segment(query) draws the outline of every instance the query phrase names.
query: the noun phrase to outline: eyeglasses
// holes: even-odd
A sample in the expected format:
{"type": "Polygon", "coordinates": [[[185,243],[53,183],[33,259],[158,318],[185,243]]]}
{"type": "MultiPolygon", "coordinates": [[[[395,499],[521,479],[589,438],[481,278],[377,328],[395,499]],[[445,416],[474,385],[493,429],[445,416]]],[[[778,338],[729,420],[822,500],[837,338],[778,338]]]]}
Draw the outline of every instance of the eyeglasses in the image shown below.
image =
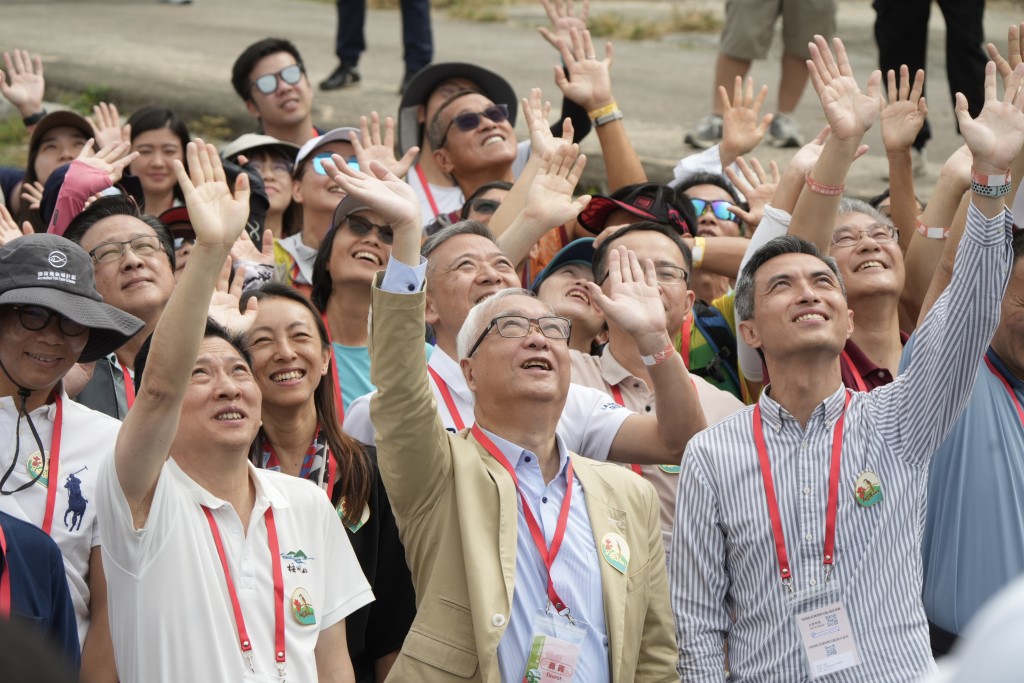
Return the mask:
{"type": "MultiPolygon", "coordinates": [[[[688,273],[684,268],[667,264],[655,265],[655,273],[657,282],[664,284],[678,284],[688,282],[688,273]]],[[[609,273],[606,271],[600,279],[596,280],[596,284],[602,285],[607,278],[609,273]]]]}
{"type": "Polygon", "coordinates": [[[37,331],[46,328],[54,317],[58,320],[60,332],[68,336],[78,336],[89,330],[86,325],[71,320],[42,306],[27,305],[13,307],[18,313],[20,323],[26,330],[37,331]]]}
{"type": "MultiPolygon", "coordinates": [[[[313,157],[313,169],[320,175],[329,175],[322,163],[326,160],[332,160],[332,153],[321,153],[313,157]]],[[[359,162],[355,159],[349,159],[346,162],[349,167],[356,171],[360,170],[359,162]]]]}
{"type": "Polygon", "coordinates": [[[142,257],[151,256],[161,249],[160,241],[156,236],[142,235],[123,242],[108,242],[99,245],[88,253],[96,263],[108,263],[118,261],[124,256],[126,244],[138,256],[142,257]]]}
{"type": "Polygon", "coordinates": [[[496,329],[499,335],[505,338],[522,338],[528,336],[534,325],[546,338],[558,340],[567,340],[570,335],[572,324],[571,320],[563,317],[553,316],[544,316],[537,318],[532,318],[516,315],[502,315],[494,318],[483,331],[469,351],[467,358],[472,357],[475,352],[492,329],[496,329]]]}
{"type": "Polygon", "coordinates": [[[469,201],[469,210],[484,215],[493,215],[502,203],[494,199],[479,198],[469,201]]]}
{"type": "Polygon", "coordinates": [[[193,245],[197,239],[194,237],[174,237],[174,248],[176,251],[179,250],[186,245],[193,245]]]}
{"type": "Polygon", "coordinates": [[[691,198],[691,202],[698,218],[706,213],[710,208],[715,218],[721,220],[738,222],[735,214],[728,208],[730,202],[723,200],[715,200],[711,201],[700,199],[691,198]]]}
{"type": "Polygon", "coordinates": [[[463,132],[472,131],[478,127],[483,116],[495,123],[500,123],[508,120],[509,116],[508,106],[505,104],[494,104],[487,107],[481,112],[464,112],[456,115],[448,124],[437,148],[440,148],[444,146],[447,140],[448,135],[452,126],[455,125],[463,132]]]}
{"type": "Polygon", "coordinates": [[[380,225],[374,224],[359,216],[354,215],[347,217],[347,226],[353,233],[360,237],[364,237],[370,234],[372,230],[376,230],[382,242],[388,245],[392,245],[394,239],[393,228],[389,225],[380,225]]]}
{"type": "Polygon", "coordinates": [[[842,248],[851,248],[857,246],[865,236],[869,236],[874,242],[882,244],[891,242],[898,238],[898,230],[893,226],[881,224],[875,224],[865,229],[854,230],[850,229],[841,229],[832,234],[832,243],[836,246],[842,248]]]}
{"type": "Polygon", "coordinates": [[[270,73],[262,75],[255,79],[252,84],[262,93],[266,95],[272,94],[278,90],[279,86],[279,79],[289,85],[295,85],[299,83],[304,73],[304,67],[300,64],[292,64],[275,73],[270,73]]]}
{"type": "Polygon", "coordinates": [[[279,172],[291,175],[293,168],[293,164],[289,162],[280,160],[269,161],[269,160],[251,160],[248,165],[262,174],[270,172],[279,172]]]}

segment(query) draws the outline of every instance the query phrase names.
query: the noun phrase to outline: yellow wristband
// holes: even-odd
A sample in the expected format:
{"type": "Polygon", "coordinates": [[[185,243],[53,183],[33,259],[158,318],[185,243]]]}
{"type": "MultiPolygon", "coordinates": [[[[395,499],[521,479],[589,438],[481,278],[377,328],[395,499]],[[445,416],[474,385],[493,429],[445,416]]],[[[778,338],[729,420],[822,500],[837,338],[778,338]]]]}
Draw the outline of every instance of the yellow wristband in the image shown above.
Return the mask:
{"type": "Polygon", "coordinates": [[[613,100],[610,104],[588,112],[588,116],[593,120],[612,113],[618,109],[617,103],[613,100]]]}
{"type": "Polygon", "coordinates": [[[692,268],[701,268],[704,257],[706,242],[706,240],[704,236],[699,236],[694,239],[694,245],[691,251],[692,268]]]}

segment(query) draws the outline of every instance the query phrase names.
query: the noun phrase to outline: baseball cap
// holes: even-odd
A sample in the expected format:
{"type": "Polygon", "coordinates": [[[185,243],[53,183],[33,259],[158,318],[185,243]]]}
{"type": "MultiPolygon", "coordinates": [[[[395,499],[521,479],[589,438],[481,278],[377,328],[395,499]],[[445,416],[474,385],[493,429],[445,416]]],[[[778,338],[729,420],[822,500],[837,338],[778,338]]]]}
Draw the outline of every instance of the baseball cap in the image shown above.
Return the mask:
{"type": "Polygon", "coordinates": [[[170,208],[159,215],[158,219],[171,230],[172,234],[175,238],[181,237],[195,239],[195,232],[191,225],[189,214],[186,206],[179,206],[170,208]]]}
{"type": "Polygon", "coordinates": [[[91,257],[77,244],[53,234],[36,233],[15,239],[0,249],[0,305],[38,305],[51,310],[74,322],[84,325],[89,329],[89,338],[78,360],[84,363],[100,359],[120,347],[144,327],[143,321],[102,301],[102,297],[96,289],[91,257]]]}
{"type": "Polygon", "coordinates": [[[399,107],[399,114],[397,123],[399,155],[405,154],[409,149],[420,144],[422,136],[422,123],[418,121],[417,112],[419,106],[424,105],[436,88],[446,81],[456,78],[462,78],[478,85],[481,93],[497,104],[504,104],[508,106],[510,123],[513,127],[516,121],[518,101],[516,94],[509,82],[495,72],[473,64],[456,62],[448,62],[429,65],[421,69],[405,87],[399,107]]]}
{"type": "Polygon", "coordinates": [[[298,145],[266,135],[253,133],[246,133],[224,146],[221,150],[222,159],[234,160],[237,156],[244,153],[250,157],[253,150],[269,147],[279,151],[290,160],[294,160],[300,149],[298,145]]]}
{"type": "Polygon", "coordinates": [[[331,130],[320,136],[311,139],[304,144],[299,150],[295,159],[295,167],[298,168],[305,160],[311,156],[315,150],[322,146],[335,141],[351,141],[352,137],[357,137],[362,133],[358,128],[350,127],[340,127],[331,130]]]}
{"type": "Polygon", "coordinates": [[[585,237],[574,240],[560,250],[538,274],[535,278],[530,288],[532,292],[537,293],[541,284],[553,273],[563,267],[572,264],[584,264],[592,267],[594,252],[594,238],[585,237]]]}
{"type": "Polygon", "coordinates": [[[578,220],[583,227],[596,234],[604,230],[609,215],[616,210],[624,210],[640,219],[663,223],[671,226],[682,234],[692,234],[690,223],[674,204],[675,192],[672,188],[656,183],[639,183],[618,190],[610,196],[596,195],[579,215],[578,220]]]}
{"type": "Polygon", "coordinates": [[[346,195],[339,203],[335,210],[332,225],[332,229],[337,228],[341,221],[354,213],[371,208],[370,206],[352,195],[346,195]]]}
{"type": "Polygon", "coordinates": [[[60,110],[49,113],[38,122],[32,132],[28,149],[33,150],[37,149],[43,136],[52,129],[59,127],[70,127],[78,129],[87,139],[95,137],[94,129],[87,119],[75,112],[68,110],[60,110]]]}

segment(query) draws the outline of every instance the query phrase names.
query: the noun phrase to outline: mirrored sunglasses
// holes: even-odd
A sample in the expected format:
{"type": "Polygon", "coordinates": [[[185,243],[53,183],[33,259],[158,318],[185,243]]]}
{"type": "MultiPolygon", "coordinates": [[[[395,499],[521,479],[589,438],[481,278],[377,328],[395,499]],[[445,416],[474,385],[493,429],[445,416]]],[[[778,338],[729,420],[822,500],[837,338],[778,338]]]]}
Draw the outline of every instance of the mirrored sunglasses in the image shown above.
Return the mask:
{"type": "Polygon", "coordinates": [[[722,220],[738,222],[736,215],[728,209],[730,202],[723,200],[719,200],[709,201],[695,198],[691,198],[691,202],[694,208],[697,217],[699,218],[710,209],[715,217],[722,220]]]}
{"type": "Polygon", "coordinates": [[[253,85],[262,93],[266,95],[272,94],[278,90],[279,86],[279,79],[285,83],[291,85],[295,85],[299,83],[304,72],[304,67],[300,64],[294,64],[284,68],[278,72],[261,75],[253,81],[253,85]]]}
{"type": "MultiPolygon", "coordinates": [[[[332,153],[322,153],[313,157],[313,169],[320,175],[328,175],[327,171],[323,165],[324,161],[332,159],[332,153]]],[[[358,161],[354,158],[346,161],[347,165],[354,170],[359,171],[360,167],[358,161]]]]}

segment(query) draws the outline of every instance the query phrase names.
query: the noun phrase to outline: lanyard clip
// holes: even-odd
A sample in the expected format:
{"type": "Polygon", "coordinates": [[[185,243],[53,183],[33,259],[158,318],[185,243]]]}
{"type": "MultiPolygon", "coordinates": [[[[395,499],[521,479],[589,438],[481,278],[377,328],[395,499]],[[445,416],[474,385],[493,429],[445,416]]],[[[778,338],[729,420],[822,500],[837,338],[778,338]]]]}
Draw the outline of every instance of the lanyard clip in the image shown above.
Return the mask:
{"type": "Polygon", "coordinates": [[[284,683],[286,678],[285,664],[279,662],[277,666],[279,675],[279,683],[284,683]]]}
{"type": "Polygon", "coordinates": [[[830,579],[831,574],[834,568],[834,566],[832,563],[824,565],[824,575],[826,584],[830,579]]]}
{"type": "Polygon", "coordinates": [[[793,582],[792,578],[785,578],[787,579],[782,579],[782,583],[788,590],[791,595],[795,593],[793,586],[793,582]]]}
{"type": "Polygon", "coordinates": [[[255,673],[252,651],[251,649],[243,652],[247,662],[250,672],[255,673]]]}

